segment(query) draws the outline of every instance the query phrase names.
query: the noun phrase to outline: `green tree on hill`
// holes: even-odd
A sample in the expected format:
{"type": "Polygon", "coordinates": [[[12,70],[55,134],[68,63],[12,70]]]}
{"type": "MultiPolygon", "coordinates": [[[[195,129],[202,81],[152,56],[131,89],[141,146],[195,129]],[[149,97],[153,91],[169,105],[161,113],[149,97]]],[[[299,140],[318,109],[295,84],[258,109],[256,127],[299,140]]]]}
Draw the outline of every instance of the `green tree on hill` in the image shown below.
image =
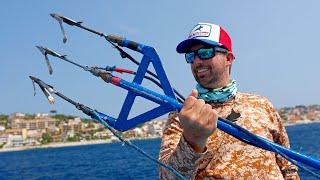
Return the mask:
{"type": "Polygon", "coordinates": [[[52,142],[53,140],[53,139],[50,135],[49,133],[44,133],[42,136],[41,144],[42,142],[42,144],[46,144],[52,142]]]}
{"type": "Polygon", "coordinates": [[[81,140],[82,138],[80,133],[74,133],[76,134],[72,137],[69,136],[67,139],[67,142],[77,142],[81,140]]]}
{"type": "Polygon", "coordinates": [[[0,114],[0,125],[2,125],[6,128],[8,128],[8,115],[0,114]]]}

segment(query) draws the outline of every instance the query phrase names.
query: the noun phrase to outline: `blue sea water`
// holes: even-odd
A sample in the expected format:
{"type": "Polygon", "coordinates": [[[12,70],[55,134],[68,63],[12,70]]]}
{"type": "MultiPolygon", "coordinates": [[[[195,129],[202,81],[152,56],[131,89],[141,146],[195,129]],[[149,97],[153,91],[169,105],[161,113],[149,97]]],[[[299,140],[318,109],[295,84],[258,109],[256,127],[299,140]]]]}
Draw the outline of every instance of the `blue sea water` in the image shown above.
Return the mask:
{"type": "MultiPolygon", "coordinates": [[[[158,179],[158,166],[144,157],[128,146],[124,146],[120,143],[114,143],[110,144],[105,144],[58,148],[38,149],[28,150],[13,152],[6,152],[0,153],[0,179],[106,179],[110,180],[115,179],[158,179]]],[[[296,150],[303,153],[320,159],[320,130],[320,123],[313,124],[290,126],[286,128],[290,137],[292,149],[296,150]]],[[[140,147],[154,157],[157,158],[160,144],[160,139],[133,141],[133,143],[140,147]]],[[[302,179],[317,179],[312,176],[300,170],[299,174],[302,179]]]]}

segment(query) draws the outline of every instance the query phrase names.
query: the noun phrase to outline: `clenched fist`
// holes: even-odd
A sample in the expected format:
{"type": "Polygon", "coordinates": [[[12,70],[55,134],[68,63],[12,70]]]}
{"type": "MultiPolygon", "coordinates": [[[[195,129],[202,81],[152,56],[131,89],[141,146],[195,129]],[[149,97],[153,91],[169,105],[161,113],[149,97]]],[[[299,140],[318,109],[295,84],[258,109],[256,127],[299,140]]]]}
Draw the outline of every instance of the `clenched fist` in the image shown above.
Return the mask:
{"type": "Polygon", "coordinates": [[[218,115],[216,111],[208,104],[205,104],[205,101],[201,99],[197,99],[198,94],[197,90],[194,89],[190,95],[186,100],[183,105],[183,106],[178,115],[183,129],[183,135],[185,139],[191,146],[197,152],[203,152],[205,149],[207,140],[210,135],[215,131],[217,127],[217,123],[218,115]]]}

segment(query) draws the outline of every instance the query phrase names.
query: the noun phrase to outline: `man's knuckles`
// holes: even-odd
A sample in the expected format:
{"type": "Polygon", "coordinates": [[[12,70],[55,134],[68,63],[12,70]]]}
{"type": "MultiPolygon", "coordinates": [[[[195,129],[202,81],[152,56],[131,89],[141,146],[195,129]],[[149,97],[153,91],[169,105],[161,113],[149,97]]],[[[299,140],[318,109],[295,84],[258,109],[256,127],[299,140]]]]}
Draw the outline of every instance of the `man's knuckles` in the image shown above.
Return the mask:
{"type": "Polygon", "coordinates": [[[192,96],[188,96],[185,101],[184,104],[188,104],[193,103],[198,100],[196,99],[198,98],[196,98],[192,96]]]}
{"type": "Polygon", "coordinates": [[[194,106],[199,106],[203,107],[205,105],[205,101],[202,99],[196,99],[196,102],[195,100],[194,106]]]}

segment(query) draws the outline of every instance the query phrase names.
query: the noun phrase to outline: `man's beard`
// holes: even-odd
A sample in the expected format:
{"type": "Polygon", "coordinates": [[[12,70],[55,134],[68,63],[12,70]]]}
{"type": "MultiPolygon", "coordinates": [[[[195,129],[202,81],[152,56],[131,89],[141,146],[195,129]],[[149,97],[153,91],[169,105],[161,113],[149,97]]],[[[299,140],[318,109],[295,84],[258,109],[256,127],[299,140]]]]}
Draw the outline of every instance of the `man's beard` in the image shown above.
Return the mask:
{"type": "Polygon", "coordinates": [[[215,70],[217,71],[212,71],[212,69],[209,69],[209,74],[211,75],[207,76],[199,77],[197,73],[195,73],[195,80],[201,85],[206,88],[210,89],[214,88],[212,87],[219,88],[215,86],[217,86],[222,83],[220,82],[223,81],[223,74],[224,74],[223,70],[219,69],[215,70]]]}

